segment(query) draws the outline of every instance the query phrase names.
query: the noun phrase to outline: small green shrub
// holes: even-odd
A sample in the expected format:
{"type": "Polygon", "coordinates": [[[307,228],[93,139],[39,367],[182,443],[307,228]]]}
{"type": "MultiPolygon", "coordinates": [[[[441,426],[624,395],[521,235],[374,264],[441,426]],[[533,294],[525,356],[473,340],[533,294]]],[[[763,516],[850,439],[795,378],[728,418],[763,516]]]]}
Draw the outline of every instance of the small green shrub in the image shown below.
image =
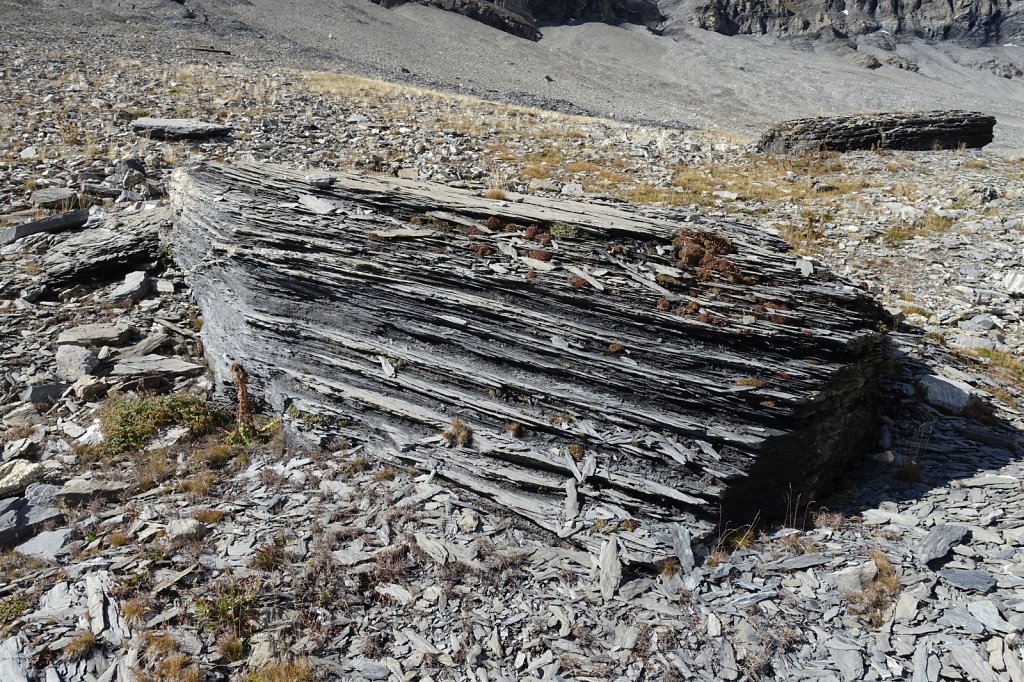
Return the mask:
{"type": "Polygon", "coordinates": [[[0,601],[0,629],[17,618],[28,609],[30,605],[27,599],[19,595],[13,595],[0,601]]]}
{"type": "Polygon", "coordinates": [[[252,621],[255,615],[256,605],[263,586],[262,581],[256,578],[239,580],[227,580],[216,585],[212,591],[196,602],[195,611],[200,620],[215,630],[230,632],[243,639],[251,633],[252,621]]]}
{"type": "Polygon", "coordinates": [[[178,393],[167,396],[135,396],[115,398],[102,411],[100,417],[105,440],[102,444],[103,454],[116,455],[140,449],[163,428],[174,425],[185,425],[195,434],[207,433],[226,421],[226,414],[197,396],[186,393],[178,393]]]}

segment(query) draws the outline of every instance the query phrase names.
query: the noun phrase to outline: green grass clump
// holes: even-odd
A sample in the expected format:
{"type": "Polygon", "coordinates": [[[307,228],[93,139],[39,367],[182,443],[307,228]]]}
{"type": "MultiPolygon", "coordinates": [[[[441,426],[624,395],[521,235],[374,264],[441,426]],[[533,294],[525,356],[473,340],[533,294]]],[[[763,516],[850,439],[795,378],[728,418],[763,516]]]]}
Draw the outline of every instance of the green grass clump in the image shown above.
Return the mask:
{"type": "Polygon", "coordinates": [[[15,595],[6,598],[0,601],[0,628],[2,628],[17,618],[28,609],[30,605],[27,599],[19,595],[15,595]]]}
{"type": "Polygon", "coordinates": [[[115,398],[101,412],[101,424],[105,439],[101,447],[106,455],[116,455],[140,449],[162,429],[174,425],[185,425],[195,434],[207,433],[217,426],[226,422],[227,414],[197,396],[187,393],[179,393],[166,396],[136,396],[115,398]]]}

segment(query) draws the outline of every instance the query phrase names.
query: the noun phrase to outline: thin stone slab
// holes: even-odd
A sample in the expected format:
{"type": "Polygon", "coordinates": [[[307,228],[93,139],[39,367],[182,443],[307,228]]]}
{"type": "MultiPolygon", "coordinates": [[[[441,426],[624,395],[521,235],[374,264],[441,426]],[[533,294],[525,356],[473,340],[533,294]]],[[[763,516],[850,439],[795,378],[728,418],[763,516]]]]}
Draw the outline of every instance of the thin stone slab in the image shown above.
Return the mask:
{"type": "Polygon", "coordinates": [[[0,230],[0,245],[5,245],[27,236],[45,232],[54,233],[77,228],[84,226],[89,218],[89,210],[77,210],[60,215],[32,221],[0,230]]]}
{"type": "Polygon", "coordinates": [[[232,128],[226,125],[207,122],[198,119],[184,118],[161,118],[143,117],[132,122],[132,128],[136,133],[158,139],[202,139],[227,136],[232,132],[232,128]]]}
{"type": "Polygon", "coordinates": [[[66,544],[73,532],[70,528],[49,531],[43,531],[31,539],[19,545],[15,549],[21,554],[40,558],[51,561],[55,560],[57,555],[66,544]]]}
{"type": "Polygon", "coordinates": [[[111,323],[101,323],[81,325],[61,332],[58,337],[58,343],[85,346],[117,346],[122,344],[130,338],[133,332],[131,325],[127,322],[122,321],[111,323]]]}
{"type": "Polygon", "coordinates": [[[946,556],[953,546],[962,542],[969,532],[968,528],[964,526],[942,525],[937,525],[929,533],[915,548],[915,554],[921,563],[926,564],[946,556]]]}
{"type": "Polygon", "coordinates": [[[948,583],[964,590],[984,592],[988,592],[994,588],[996,584],[996,579],[992,574],[986,571],[978,570],[951,568],[939,570],[938,575],[948,583]]]}
{"type": "Polygon", "coordinates": [[[177,358],[151,354],[138,357],[126,358],[116,362],[111,372],[111,376],[129,376],[154,374],[169,376],[196,376],[206,371],[203,366],[177,358]]]}

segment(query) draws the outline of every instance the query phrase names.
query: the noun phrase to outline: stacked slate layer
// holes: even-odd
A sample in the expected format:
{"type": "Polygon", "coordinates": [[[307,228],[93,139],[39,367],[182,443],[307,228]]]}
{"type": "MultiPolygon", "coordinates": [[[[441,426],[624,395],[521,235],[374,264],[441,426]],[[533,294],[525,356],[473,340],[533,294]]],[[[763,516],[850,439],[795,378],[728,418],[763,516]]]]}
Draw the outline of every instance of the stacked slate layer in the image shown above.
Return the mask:
{"type": "Polygon", "coordinates": [[[625,206],[519,197],[503,202],[444,185],[378,176],[313,176],[276,166],[206,164],[177,170],[171,183],[175,226],[168,239],[203,311],[203,342],[218,384],[228,389],[236,361],[248,372],[250,393],[270,407],[328,431],[350,450],[413,464],[509,508],[564,538],[589,546],[614,532],[624,559],[648,561],[673,556],[673,536],[705,537],[720,523],[734,524],[777,515],[798,500],[819,499],[876,434],[877,382],[885,362],[884,311],[862,291],[792,255],[784,241],[749,226],[721,221],[683,222],[666,212],[644,213],[625,206]]]}
{"type": "Polygon", "coordinates": [[[846,116],[797,119],[777,124],[766,131],[759,140],[758,149],[763,152],[779,154],[802,152],[892,149],[925,151],[930,150],[968,148],[982,148],[993,141],[996,117],[976,112],[958,111],[922,111],[918,112],[895,112],[846,116]]]}

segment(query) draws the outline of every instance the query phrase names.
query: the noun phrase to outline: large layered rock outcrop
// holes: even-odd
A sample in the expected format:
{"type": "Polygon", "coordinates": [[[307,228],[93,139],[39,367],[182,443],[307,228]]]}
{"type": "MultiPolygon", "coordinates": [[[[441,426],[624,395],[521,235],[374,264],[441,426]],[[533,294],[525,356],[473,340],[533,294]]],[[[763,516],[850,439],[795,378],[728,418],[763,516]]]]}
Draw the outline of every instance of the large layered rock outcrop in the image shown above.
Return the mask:
{"type": "Polygon", "coordinates": [[[606,205],[524,197],[506,203],[442,185],[376,176],[340,175],[332,181],[272,166],[207,164],[175,172],[172,193],[177,222],[170,244],[202,308],[204,347],[219,384],[230,387],[235,362],[247,369],[252,395],[325,431],[324,438],[376,456],[404,461],[484,495],[567,539],[618,518],[623,552],[637,559],[669,556],[677,527],[701,537],[721,521],[736,523],[783,513],[788,501],[819,499],[875,432],[877,403],[872,388],[883,363],[882,310],[865,294],[792,254],[785,242],[749,226],[721,221],[684,223],[668,214],[653,217],[606,205]]]}

